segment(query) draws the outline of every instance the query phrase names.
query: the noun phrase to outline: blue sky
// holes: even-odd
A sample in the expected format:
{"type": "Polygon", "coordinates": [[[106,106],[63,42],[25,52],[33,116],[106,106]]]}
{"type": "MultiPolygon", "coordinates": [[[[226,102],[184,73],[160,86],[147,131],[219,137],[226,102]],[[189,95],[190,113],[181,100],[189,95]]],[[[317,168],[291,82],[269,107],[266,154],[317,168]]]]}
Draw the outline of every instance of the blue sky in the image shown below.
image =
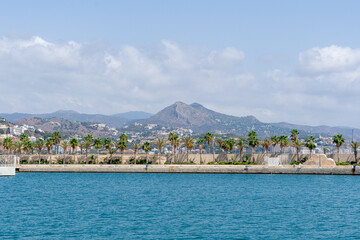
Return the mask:
{"type": "Polygon", "coordinates": [[[357,120],[360,115],[360,111],[354,108],[354,103],[359,102],[358,92],[360,88],[359,17],[358,10],[360,6],[359,1],[2,1],[0,11],[0,83],[5,93],[0,99],[4,112],[47,112],[62,109],[73,109],[81,112],[109,114],[131,110],[140,110],[155,112],[178,100],[189,103],[198,102],[215,110],[239,116],[251,114],[266,122],[288,121],[295,123],[316,125],[322,124],[360,127],[357,120]],[[13,103],[7,103],[10,96],[13,103]]]}

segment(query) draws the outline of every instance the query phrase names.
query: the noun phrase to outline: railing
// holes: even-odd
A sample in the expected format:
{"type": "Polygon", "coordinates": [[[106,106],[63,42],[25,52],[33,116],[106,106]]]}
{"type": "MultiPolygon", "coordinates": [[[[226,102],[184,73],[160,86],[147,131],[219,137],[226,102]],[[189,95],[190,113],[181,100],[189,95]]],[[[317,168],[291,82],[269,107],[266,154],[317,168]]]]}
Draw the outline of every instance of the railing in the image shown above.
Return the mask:
{"type": "Polygon", "coordinates": [[[16,157],[14,156],[0,156],[0,167],[15,167],[16,165],[16,157]]]}

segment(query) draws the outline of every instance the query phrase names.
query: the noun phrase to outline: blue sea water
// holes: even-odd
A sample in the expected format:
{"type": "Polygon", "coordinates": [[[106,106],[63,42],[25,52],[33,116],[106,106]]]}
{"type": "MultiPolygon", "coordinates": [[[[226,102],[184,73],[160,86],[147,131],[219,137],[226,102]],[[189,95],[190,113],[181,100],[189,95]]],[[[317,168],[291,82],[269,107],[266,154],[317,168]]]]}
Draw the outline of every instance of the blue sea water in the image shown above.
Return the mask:
{"type": "Polygon", "coordinates": [[[360,239],[359,224],[360,220],[360,178],[355,176],[272,175],[184,174],[127,174],[19,173],[14,177],[0,178],[0,194],[1,198],[0,211],[0,239],[259,239],[263,238],[268,239],[360,239]]]}

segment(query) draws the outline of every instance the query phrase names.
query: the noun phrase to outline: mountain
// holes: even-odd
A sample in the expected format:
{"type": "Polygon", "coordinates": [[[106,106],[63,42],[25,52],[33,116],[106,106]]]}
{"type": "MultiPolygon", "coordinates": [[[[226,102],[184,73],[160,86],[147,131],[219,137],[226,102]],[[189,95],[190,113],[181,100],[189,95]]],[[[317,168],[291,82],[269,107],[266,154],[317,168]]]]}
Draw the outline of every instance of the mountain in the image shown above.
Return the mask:
{"type": "Polygon", "coordinates": [[[130,111],[128,112],[115,114],[111,116],[126,118],[126,119],[137,120],[150,118],[153,114],[142,111],[130,111]]]}
{"type": "Polygon", "coordinates": [[[116,135],[117,131],[110,128],[101,124],[86,122],[77,122],[55,117],[51,118],[43,118],[34,117],[30,118],[23,118],[16,121],[15,120],[15,124],[20,125],[26,125],[33,126],[37,129],[51,133],[55,131],[59,131],[64,137],[68,136],[79,135],[85,135],[89,133],[93,134],[95,138],[96,137],[102,137],[116,135]]]}
{"type": "Polygon", "coordinates": [[[65,119],[70,121],[83,122],[103,123],[111,127],[118,128],[122,127],[132,120],[119,116],[112,116],[97,114],[85,114],[70,110],[61,110],[52,113],[38,114],[16,113],[9,114],[5,113],[0,113],[0,115],[9,120],[14,122],[20,119],[27,118],[40,118],[44,119],[55,118],[60,118],[65,119]]]}
{"type": "Polygon", "coordinates": [[[238,117],[219,113],[206,108],[197,102],[189,105],[182,102],[176,102],[147,119],[140,121],[140,123],[151,124],[156,124],[168,127],[181,127],[191,129],[196,132],[203,133],[210,131],[210,132],[221,133],[247,134],[249,130],[254,130],[258,132],[259,136],[269,136],[275,133],[280,134],[284,134],[289,132],[289,129],[275,126],[261,122],[253,116],[238,117]]]}
{"type": "Polygon", "coordinates": [[[301,125],[288,123],[284,122],[279,122],[281,123],[272,123],[272,125],[283,128],[297,129],[300,131],[305,131],[310,133],[311,134],[321,134],[327,136],[332,136],[335,134],[343,134],[344,137],[348,139],[352,139],[352,137],[359,140],[360,138],[360,129],[347,127],[332,127],[324,125],[320,126],[315,126],[301,125]]]}

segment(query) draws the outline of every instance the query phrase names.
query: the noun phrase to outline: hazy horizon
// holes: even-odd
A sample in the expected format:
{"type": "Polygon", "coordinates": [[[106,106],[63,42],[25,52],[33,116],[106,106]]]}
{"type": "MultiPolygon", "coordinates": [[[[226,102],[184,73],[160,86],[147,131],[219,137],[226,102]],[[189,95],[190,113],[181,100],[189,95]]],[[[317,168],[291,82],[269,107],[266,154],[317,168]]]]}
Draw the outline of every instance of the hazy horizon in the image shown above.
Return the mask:
{"type": "Polygon", "coordinates": [[[0,99],[2,113],[50,113],[64,108],[82,113],[111,115],[131,111],[141,111],[155,113],[178,100],[188,103],[197,102],[214,111],[235,116],[252,115],[264,122],[285,122],[315,126],[319,125],[360,127],[360,112],[358,108],[360,83],[360,35],[356,30],[360,17],[357,13],[360,3],[356,1],[339,2],[319,1],[290,2],[286,1],[198,1],[194,2],[174,1],[106,1],[92,1],[13,1],[4,3],[0,12],[0,81],[2,92],[0,99]]]}

